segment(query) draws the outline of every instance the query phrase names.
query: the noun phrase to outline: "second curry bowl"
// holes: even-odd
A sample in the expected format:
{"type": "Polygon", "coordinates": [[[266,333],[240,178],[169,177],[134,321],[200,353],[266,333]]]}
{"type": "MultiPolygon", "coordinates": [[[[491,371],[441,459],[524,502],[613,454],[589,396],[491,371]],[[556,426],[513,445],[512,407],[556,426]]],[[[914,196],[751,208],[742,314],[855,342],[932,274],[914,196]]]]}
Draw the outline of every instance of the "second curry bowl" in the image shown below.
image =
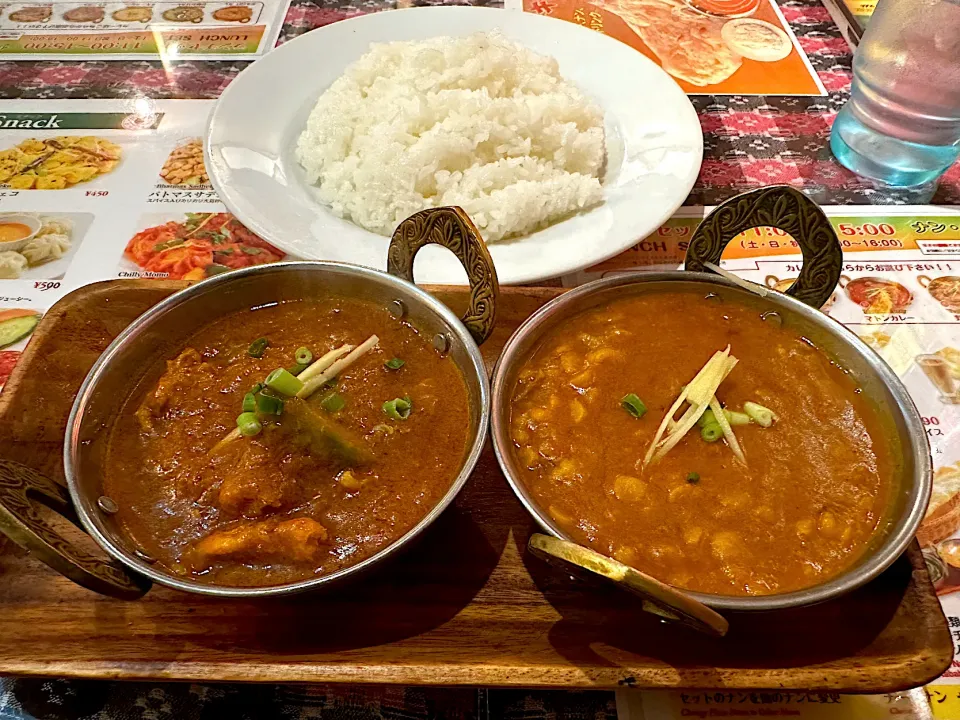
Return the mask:
{"type": "Polygon", "coordinates": [[[691,241],[685,272],[625,274],[595,281],[554,299],[526,321],[506,344],[493,378],[492,435],[499,462],[514,492],[544,530],[654,576],[717,610],[771,610],[820,602],[852,590],[885,570],[911,542],[927,505],[931,484],[929,449],[918,412],[896,374],[854,334],[819,311],[834,291],[843,255],[827,219],[813,203],[790,189],[773,188],[734,198],[705,220],[691,241]],[[737,234],[756,225],[777,226],[799,240],[806,263],[787,295],[703,271],[717,267],[724,247],[737,234]]]}

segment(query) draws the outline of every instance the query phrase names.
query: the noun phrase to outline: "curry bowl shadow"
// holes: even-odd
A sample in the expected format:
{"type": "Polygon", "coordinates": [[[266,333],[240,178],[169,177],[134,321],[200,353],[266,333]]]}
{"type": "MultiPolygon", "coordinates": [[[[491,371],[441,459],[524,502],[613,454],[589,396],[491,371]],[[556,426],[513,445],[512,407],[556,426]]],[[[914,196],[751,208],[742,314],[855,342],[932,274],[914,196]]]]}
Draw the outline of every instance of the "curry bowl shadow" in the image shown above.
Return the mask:
{"type": "Polygon", "coordinates": [[[506,542],[506,535],[494,536],[464,509],[452,507],[401,554],[349,583],[291,596],[246,601],[209,599],[191,595],[190,602],[201,612],[217,613],[217,622],[208,623],[210,631],[196,641],[216,650],[264,651],[278,655],[320,654],[387,645],[429,633],[457,616],[484,586],[497,563],[506,542]]]}
{"type": "Polygon", "coordinates": [[[642,657],[651,657],[671,664],[682,677],[685,669],[712,667],[749,668],[807,666],[855,656],[877,641],[901,607],[914,570],[906,554],[874,580],[845,595],[823,603],[796,608],[756,612],[723,612],[731,627],[724,638],[709,637],[677,623],[666,622],[643,610],[642,600],[610,585],[573,578],[536,558],[525,549],[530,535],[539,530],[529,522],[513,526],[513,535],[524,564],[538,590],[561,617],[550,630],[550,642],[558,652],[575,664],[614,664],[595,651],[599,643],[642,657]]]}

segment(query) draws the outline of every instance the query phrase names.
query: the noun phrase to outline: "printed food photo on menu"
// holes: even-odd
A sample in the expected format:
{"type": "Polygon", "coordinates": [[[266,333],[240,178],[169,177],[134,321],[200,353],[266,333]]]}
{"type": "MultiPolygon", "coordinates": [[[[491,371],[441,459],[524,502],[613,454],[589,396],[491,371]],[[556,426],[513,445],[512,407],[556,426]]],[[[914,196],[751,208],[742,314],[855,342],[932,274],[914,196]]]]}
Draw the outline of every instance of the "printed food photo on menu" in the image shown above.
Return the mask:
{"type": "Polygon", "coordinates": [[[173,186],[209,186],[210,182],[204,163],[202,139],[198,138],[191,138],[181,142],[172,150],[159,173],[164,183],[173,186]]]}
{"type": "Polygon", "coordinates": [[[934,473],[933,490],[926,514],[917,535],[917,539],[923,549],[923,554],[933,582],[938,594],[944,595],[960,590],[960,538],[952,537],[960,531],[960,462],[938,467],[934,473]]]}
{"type": "MultiPolygon", "coordinates": [[[[254,234],[229,213],[206,213],[187,213],[176,218],[152,224],[134,235],[127,244],[123,257],[142,277],[184,280],[199,280],[230,270],[281,261],[285,254],[254,234]]],[[[163,216],[150,215],[146,221],[152,223],[163,216]]],[[[127,276],[128,271],[122,270],[120,276],[127,276]]]]}
{"type": "Polygon", "coordinates": [[[22,349],[40,320],[41,314],[36,310],[24,308],[0,308],[0,390],[2,390],[19,358],[22,349]]]}
{"type": "Polygon", "coordinates": [[[952,276],[944,276],[933,278],[920,274],[917,278],[918,283],[927,290],[929,294],[947,310],[956,314],[960,314],[960,277],[952,276]]]}
{"type": "MultiPolygon", "coordinates": [[[[782,279],[775,275],[766,275],[764,282],[766,286],[779,292],[786,293],[796,280],[796,277],[788,277],[782,279]]],[[[838,297],[836,290],[820,309],[826,313],[837,301],[838,297]]]]}
{"type": "Polygon", "coordinates": [[[43,138],[30,138],[4,146],[0,144],[0,186],[22,190],[32,189],[43,190],[65,189],[83,183],[87,183],[112,172],[121,161],[122,151],[121,146],[103,137],[78,135],[43,138]]]}
{"type": "Polygon", "coordinates": [[[687,93],[726,94],[823,95],[823,90],[792,37],[787,25],[769,0],[587,0],[523,0],[524,10],[554,17],[586,26],[620,40],[657,62],[687,93]]]}
{"type": "Polygon", "coordinates": [[[70,265],[86,229],[92,220],[92,215],[83,213],[0,213],[0,280],[51,280],[63,277],[70,265]]]}
{"type": "Polygon", "coordinates": [[[153,18],[153,8],[150,6],[125,6],[111,13],[111,16],[114,21],[122,23],[147,23],[153,18]]]}
{"type": "Polygon", "coordinates": [[[97,24],[103,22],[105,14],[105,10],[103,6],[95,5],[85,5],[70,9],[64,12],[62,17],[64,21],[71,23],[97,24]]]}
{"type": "Polygon", "coordinates": [[[52,13],[52,6],[48,5],[29,5],[13,11],[9,13],[9,20],[18,24],[47,23],[51,19],[52,13]]]}
{"type": "Polygon", "coordinates": [[[949,346],[939,350],[934,353],[918,355],[915,359],[917,365],[936,390],[938,399],[941,403],[951,405],[960,404],[960,395],[958,391],[960,387],[960,350],[949,346]]]}
{"type": "Polygon", "coordinates": [[[901,315],[907,312],[914,299],[913,295],[909,289],[897,282],[879,277],[863,277],[852,279],[846,276],[841,276],[840,285],[845,291],[850,300],[860,307],[864,315],[901,315]]]}

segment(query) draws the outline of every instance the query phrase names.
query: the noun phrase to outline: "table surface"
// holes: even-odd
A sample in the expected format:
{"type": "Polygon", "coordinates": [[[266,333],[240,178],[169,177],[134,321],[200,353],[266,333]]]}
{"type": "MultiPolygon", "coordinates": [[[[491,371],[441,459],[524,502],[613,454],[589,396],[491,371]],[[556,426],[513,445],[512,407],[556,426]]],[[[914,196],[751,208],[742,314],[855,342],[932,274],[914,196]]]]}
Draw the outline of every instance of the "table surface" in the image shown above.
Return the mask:
{"type": "MultiPolygon", "coordinates": [[[[777,183],[793,184],[824,205],[960,205],[960,165],[956,165],[943,177],[935,193],[878,188],[837,165],[828,148],[829,130],[836,113],[848,98],[851,76],[851,50],[819,0],[776,0],[828,93],[827,97],[691,96],[704,130],[704,159],[700,176],[685,205],[714,205],[742,191],[777,183]]],[[[450,718],[515,717],[616,718],[613,693],[582,693],[315,686],[311,687],[118,684],[95,681],[0,679],[0,720],[28,718],[245,718],[249,717],[450,718]]],[[[246,61],[190,61],[165,67],[158,61],[14,62],[0,60],[0,107],[11,109],[10,99],[67,99],[151,97],[157,99],[216,98],[246,65],[246,61]]],[[[293,0],[281,33],[281,43],[317,27],[363,13],[393,8],[397,3],[378,0],[330,0],[323,3],[293,0]]],[[[412,3],[498,5],[480,0],[462,3],[427,2],[412,3]]]]}
{"type": "MultiPolygon", "coordinates": [[[[704,130],[704,159],[700,177],[686,205],[714,205],[742,191],[781,182],[799,187],[818,203],[827,205],[916,204],[960,205],[960,164],[954,165],[942,179],[931,200],[928,193],[877,187],[841,167],[829,152],[828,141],[833,118],[849,96],[852,57],[850,48],[819,0],[776,0],[828,93],[827,97],[691,96],[704,130]]],[[[166,69],[160,61],[14,62],[0,62],[0,99],[82,99],[150,97],[156,99],[217,98],[248,61],[194,61],[177,63],[166,69]]],[[[315,28],[360,14],[397,7],[396,0],[329,0],[325,2],[293,0],[280,35],[280,44],[315,28]]],[[[414,5],[501,5],[483,0],[455,2],[416,0],[414,5]]]]}

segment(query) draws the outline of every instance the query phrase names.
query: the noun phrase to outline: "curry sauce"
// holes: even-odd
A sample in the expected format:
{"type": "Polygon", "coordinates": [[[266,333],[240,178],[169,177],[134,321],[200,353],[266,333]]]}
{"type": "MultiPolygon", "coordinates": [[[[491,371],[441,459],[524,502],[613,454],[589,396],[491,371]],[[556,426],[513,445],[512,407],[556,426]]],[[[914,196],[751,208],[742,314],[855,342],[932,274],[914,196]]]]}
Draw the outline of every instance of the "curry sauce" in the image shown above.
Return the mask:
{"type": "Polygon", "coordinates": [[[335,299],[279,304],[219,319],[194,336],[180,354],[147,373],[124,408],[112,432],[107,453],[105,491],[121,508],[115,517],[137,546],[174,573],[221,585],[258,586],[281,584],[324,575],[360,562],[404,535],[441,500],[459,473],[466,453],[470,426],[467,387],[454,361],[439,354],[412,324],[391,317],[385,308],[359,300],[335,299]],[[372,334],[379,336],[378,346],[342,372],[329,387],[304,400],[287,399],[286,410],[254,437],[240,437],[216,453],[211,450],[235,428],[245,395],[274,369],[291,367],[299,347],[310,348],[315,358],[344,343],[358,344],[372,334]],[[298,441],[301,422],[319,422],[336,433],[340,450],[298,441]],[[411,401],[408,418],[385,415],[384,403],[404,396],[411,401]],[[260,357],[250,356],[251,343],[263,337],[268,341],[260,357]],[[386,366],[393,358],[404,361],[400,367],[386,366]]]}
{"type": "Polygon", "coordinates": [[[894,461],[877,412],[849,375],[803,336],[762,319],[757,309],[700,293],[668,292],[637,295],[581,312],[550,332],[520,370],[511,408],[510,432],[524,481],[537,501],[574,540],[678,587],[722,595],[766,595],[802,589],[828,580],[857,561],[884,520],[894,474],[894,461]],[[733,428],[747,464],[738,461],[724,440],[708,442],[697,427],[659,461],[644,466],[643,458],[670,406],[715,352],[729,345],[739,362],[715,394],[731,412],[755,402],[778,418],[769,428],[754,422],[733,428]],[[643,414],[620,403],[632,393],[642,400],[643,414]]]}

